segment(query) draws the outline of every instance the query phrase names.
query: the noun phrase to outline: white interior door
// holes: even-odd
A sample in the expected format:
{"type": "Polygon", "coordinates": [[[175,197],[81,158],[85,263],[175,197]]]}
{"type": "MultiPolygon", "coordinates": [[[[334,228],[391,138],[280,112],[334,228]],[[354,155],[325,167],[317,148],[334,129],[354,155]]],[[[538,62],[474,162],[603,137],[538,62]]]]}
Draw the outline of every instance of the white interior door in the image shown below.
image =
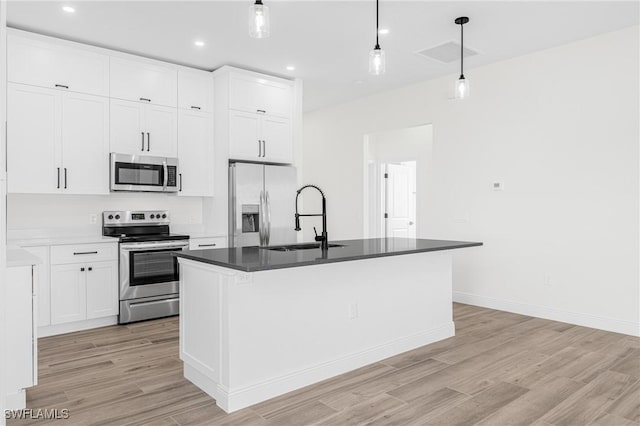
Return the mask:
{"type": "Polygon", "coordinates": [[[386,221],[386,236],[390,238],[396,237],[403,238],[416,238],[416,228],[415,221],[416,219],[415,162],[406,162],[408,163],[395,164],[391,163],[387,164],[386,197],[387,216],[386,221]]]}
{"type": "Polygon", "coordinates": [[[64,184],[65,192],[76,194],[109,194],[109,131],[108,127],[109,119],[109,102],[108,98],[69,92],[63,94],[62,109],[62,129],[63,151],[62,155],[65,179],[64,184]]]}

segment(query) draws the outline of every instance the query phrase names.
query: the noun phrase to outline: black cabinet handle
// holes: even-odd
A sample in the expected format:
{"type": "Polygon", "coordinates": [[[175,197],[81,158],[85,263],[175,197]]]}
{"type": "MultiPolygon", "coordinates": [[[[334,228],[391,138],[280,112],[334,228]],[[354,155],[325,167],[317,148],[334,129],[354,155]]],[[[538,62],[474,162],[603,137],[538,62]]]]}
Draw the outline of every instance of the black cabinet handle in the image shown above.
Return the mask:
{"type": "Polygon", "coordinates": [[[259,113],[263,113],[263,114],[267,112],[265,110],[257,109],[256,111],[259,113]]]}
{"type": "Polygon", "coordinates": [[[60,186],[60,167],[58,167],[57,170],[57,187],[59,190],[60,186]]]}
{"type": "Polygon", "coordinates": [[[139,100],[142,101],[151,102],[151,100],[147,98],[144,98],[140,97],[139,100]]]}
{"type": "Polygon", "coordinates": [[[217,245],[216,243],[213,243],[209,244],[198,244],[198,247],[213,247],[217,245]]]}
{"type": "Polygon", "coordinates": [[[83,267],[79,270],[82,272],[86,271],[85,270],[85,268],[83,267]]]}
{"type": "Polygon", "coordinates": [[[191,109],[201,110],[201,108],[197,106],[191,106],[191,109]]]}
{"type": "Polygon", "coordinates": [[[144,151],[144,132],[141,132],[141,151],[144,151]]]}
{"type": "Polygon", "coordinates": [[[55,84],[55,87],[69,89],[69,86],[60,84],[55,84]]]}
{"type": "Polygon", "coordinates": [[[92,267],[88,267],[88,271],[92,271],[92,267]]]}
{"type": "Polygon", "coordinates": [[[95,251],[89,251],[87,252],[74,252],[73,255],[81,255],[96,254],[99,252],[95,251]]]}
{"type": "Polygon", "coordinates": [[[180,179],[179,191],[182,191],[182,175],[183,174],[179,173],[179,181],[180,179]]]}
{"type": "Polygon", "coordinates": [[[147,151],[150,151],[150,134],[151,133],[147,132],[147,151]]]}
{"type": "Polygon", "coordinates": [[[266,155],[266,141],[264,140],[262,140],[263,146],[263,159],[266,155]]]}
{"type": "Polygon", "coordinates": [[[258,140],[258,143],[259,153],[258,157],[262,157],[262,151],[261,140],[258,140]]]}
{"type": "Polygon", "coordinates": [[[64,168],[64,189],[67,189],[67,168],[64,168]]]}

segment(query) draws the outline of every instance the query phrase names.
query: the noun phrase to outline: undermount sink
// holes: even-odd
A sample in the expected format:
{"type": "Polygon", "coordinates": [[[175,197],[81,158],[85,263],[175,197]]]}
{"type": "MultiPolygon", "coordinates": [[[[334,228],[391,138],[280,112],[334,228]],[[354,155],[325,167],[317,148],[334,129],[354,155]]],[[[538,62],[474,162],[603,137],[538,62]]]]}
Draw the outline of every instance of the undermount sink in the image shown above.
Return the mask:
{"type": "MultiPolygon", "coordinates": [[[[320,243],[305,243],[303,244],[297,244],[276,246],[264,247],[260,247],[263,249],[277,251],[285,252],[290,251],[304,250],[313,249],[320,249],[320,243]]],[[[344,247],[344,245],[336,244],[329,244],[328,246],[329,248],[336,247],[344,247]]]]}

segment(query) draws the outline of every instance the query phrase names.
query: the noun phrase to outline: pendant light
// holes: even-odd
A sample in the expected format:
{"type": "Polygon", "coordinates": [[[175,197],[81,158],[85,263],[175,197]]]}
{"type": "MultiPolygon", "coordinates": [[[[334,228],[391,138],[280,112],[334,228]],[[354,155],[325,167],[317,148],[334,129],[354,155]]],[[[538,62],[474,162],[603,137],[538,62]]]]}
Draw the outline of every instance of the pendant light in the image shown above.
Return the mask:
{"type": "Polygon", "coordinates": [[[269,37],[270,33],[269,10],[268,6],[263,5],[262,0],[255,0],[254,4],[249,7],[249,33],[252,38],[265,38],[269,37]]]}
{"type": "Polygon", "coordinates": [[[463,25],[469,22],[469,17],[459,17],[454,20],[455,24],[460,25],[461,35],[461,70],[459,78],[455,84],[455,99],[466,99],[469,95],[469,81],[465,78],[463,70],[464,47],[463,30],[463,25]]]}
{"type": "Polygon", "coordinates": [[[376,0],[376,43],[374,49],[370,52],[369,59],[369,73],[373,75],[380,75],[385,73],[385,52],[380,48],[379,41],[379,0],[376,0]]]}

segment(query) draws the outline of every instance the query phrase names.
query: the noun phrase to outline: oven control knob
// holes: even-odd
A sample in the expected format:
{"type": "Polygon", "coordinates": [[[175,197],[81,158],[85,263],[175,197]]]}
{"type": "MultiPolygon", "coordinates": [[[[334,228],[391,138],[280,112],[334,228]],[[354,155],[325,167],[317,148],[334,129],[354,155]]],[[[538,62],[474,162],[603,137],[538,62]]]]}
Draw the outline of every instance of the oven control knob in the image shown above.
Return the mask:
{"type": "Polygon", "coordinates": [[[116,220],[119,220],[120,219],[120,215],[118,214],[116,214],[115,217],[116,220]]]}
{"type": "Polygon", "coordinates": [[[155,217],[154,213],[153,215],[152,213],[150,216],[151,219],[154,219],[155,217]]]}
{"type": "Polygon", "coordinates": [[[164,219],[168,216],[166,214],[162,214],[162,218],[164,219]]]}
{"type": "Polygon", "coordinates": [[[111,220],[115,217],[113,215],[109,215],[108,218],[110,220],[111,220]]]}

